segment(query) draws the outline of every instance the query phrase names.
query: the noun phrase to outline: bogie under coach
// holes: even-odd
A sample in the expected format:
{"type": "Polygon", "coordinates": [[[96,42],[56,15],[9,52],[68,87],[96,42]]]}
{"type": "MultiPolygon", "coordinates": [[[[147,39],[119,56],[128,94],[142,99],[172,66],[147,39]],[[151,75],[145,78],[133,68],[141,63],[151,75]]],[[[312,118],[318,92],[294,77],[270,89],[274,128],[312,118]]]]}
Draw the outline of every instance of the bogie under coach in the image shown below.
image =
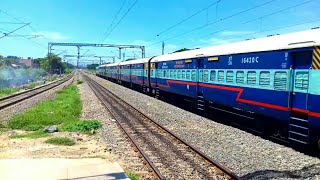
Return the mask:
{"type": "Polygon", "coordinates": [[[257,39],[200,49],[129,61],[101,66],[97,68],[97,75],[119,82],[133,88],[152,94],[157,97],[180,96],[192,103],[195,109],[202,113],[210,113],[213,109],[230,113],[250,119],[254,123],[260,123],[269,134],[276,135],[296,143],[307,145],[320,145],[320,29],[314,29],[306,31],[257,39]],[[115,76],[111,76],[104,71],[109,69],[116,69],[115,76]]]}

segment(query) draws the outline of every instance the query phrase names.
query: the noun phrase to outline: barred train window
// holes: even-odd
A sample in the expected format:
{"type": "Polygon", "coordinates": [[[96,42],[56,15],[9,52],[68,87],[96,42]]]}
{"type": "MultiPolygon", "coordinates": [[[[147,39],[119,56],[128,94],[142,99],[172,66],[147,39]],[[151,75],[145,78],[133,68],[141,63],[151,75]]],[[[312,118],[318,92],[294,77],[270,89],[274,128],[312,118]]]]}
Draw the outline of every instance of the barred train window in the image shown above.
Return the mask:
{"type": "Polygon", "coordinates": [[[213,81],[213,83],[216,79],[216,71],[215,70],[211,70],[210,73],[210,81],[213,81]]]}
{"type": "Polygon", "coordinates": [[[187,70],[186,73],[186,79],[189,80],[190,80],[191,74],[190,70],[187,70]]]}
{"type": "Polygon", "coordinates": [[[166,76],[166,70],[163,70],[163,72],[162,77],[165,78],[166,76]]]}
{"type": "Polygon", "coordinates": [[[271,81],[270,80],[271,76],[270,78],[270,72],[266,71],[262,71],[261,73],[260,71],[259,85],[263,87],[267,87],[270,86],[271,81]]]}
{"type": "Polygon", "coordinates": [[[192,70],[191,75],[191,79],[192,81],[196,81],[196,70],[192,70]]]}
{"type": "Polygon", "coordinates": [[[173,70],[170,70],[170,78],[173,79],[173,70]]]}
{"type": "Polygon", "coordinates": [[[245,76],[244,71],[237,71],[236,76],[236,84],[244,85],[244,78],[245,76]]]}
{"type": "Polygon", "coordinates": [[[306,90],[308,89],[309,79],[309,73],[307,72],[296,72],[295,83],[295,89],[300,90],[306,90]]]}
{"type": "Polygon", "coordinates": [[[182,79],[184,80],[186,77],[186,71],[184,70],[182,70],[182,79]]]}
{"type": "Polygon", "coordinates": [[[181,79],[181,70],[178,70],[177,73],[177,79],[181,79]]]}
{"type": "Polygon", "coordinates": [[[277,90],[286,90],[287,88],[287,72],[279,71],[277,72],[275,72],[274,79],[274,89],[277,90]]]}
{"type": "Polygon", "coordinates": [[[154,77],[154,70],[151,70],[151,77],[154,77]]]}
{"type": "Polygon", "coordinates": [[[234,73],[233,71],[227,71],[227,75],[226,79],[227,83],[233,83],[234,73]]]}
{"type": "Polygon", "coordinates": [[[174,70],[173,73],[173,78],[176,79],[177,77],[177,70],[174,70]]]}
{"type": "Polygon", "coordinates": [[[218,82],[224,82],[224,71],[220,70],[219,72],[218,70],[218,82]]]}
{"type": "Polygon", "coordinates": [[[165,70],[166,72],[166,78],[170,78],[170,71],[169,70],[165,70]]]}
{"type": "Polygon", "coordinates": [[[256,72],[254,71],[248,71],[247,78],[247,84],[251,86],[255,86],[256,84],[256,72]]]}
{"type": "Polygon", "coordinates": [[[204,70],[203,79],[204,82],[208,82],[209,78],[208,75],[209,77],[209,71],[208,70],[204,70]]]}
{"type": "Polygon", "coordinates": [[[203,82],[203,70],[199,70],[199,82],[203,82]]]}

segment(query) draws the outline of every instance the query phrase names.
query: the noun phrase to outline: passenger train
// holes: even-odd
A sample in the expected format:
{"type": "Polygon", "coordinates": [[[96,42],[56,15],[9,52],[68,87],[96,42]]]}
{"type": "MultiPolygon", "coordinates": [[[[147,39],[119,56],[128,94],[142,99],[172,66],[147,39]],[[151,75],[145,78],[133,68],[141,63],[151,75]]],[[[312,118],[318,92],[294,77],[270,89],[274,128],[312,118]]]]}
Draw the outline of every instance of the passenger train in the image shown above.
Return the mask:
{"type": "Polygon", "coordinates": [[[281,35],[277,35],[228,44],[152,57],[104,65],[97,67],[97,75],[125,86],[151,94],[158,98],[165,97],[181,97],[188,100],[198,112],[210,113],[213,109],[251,118],[252,123],[260,123],[268,133],[283,137],[293,143],[308,145],[320,145],[320,28],[305,31],[281,35]]]}

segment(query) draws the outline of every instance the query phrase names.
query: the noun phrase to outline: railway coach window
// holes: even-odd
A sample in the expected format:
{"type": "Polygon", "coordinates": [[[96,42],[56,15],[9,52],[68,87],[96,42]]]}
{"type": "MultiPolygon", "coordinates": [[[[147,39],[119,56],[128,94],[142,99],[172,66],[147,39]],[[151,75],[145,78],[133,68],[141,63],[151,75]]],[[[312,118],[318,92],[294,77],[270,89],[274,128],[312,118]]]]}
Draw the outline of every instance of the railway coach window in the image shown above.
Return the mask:
{"type": "Polygon", "coordinates": [[[232,85],[234,77],[234,72],[232,71],[227,71],[226,77],[227,75],[226,79],[227,83],[231,83],[232,85]]]}
{"type": "Polygon", "coordinates": [[[178,70],[177,73],[177,79],[181,79],[181,70],[178,70]]]}
{"type": "Polygon", "coordinates": [[[182,70],[182,79],[185,80],[186,78],[186,71],[184,70],[182,70]]]}
{"type": "Polygon", "coordinates": [[[173,79],[174,78],[174,74],[173,76],[174,73],[173,70],[170,70],[170,78],[173,79]]]}
{"type": "Polygon", "coordinates": [[[277,71],[279,72],[275,72],[274,79],[274,89],[277,90],[286,90],[287,88],[287,72],[283,72],[279,71],[281,72],[277,71]]]}
{"type": "Polygon", "coordinates": [[[259,85],[263,87],[267,87],[270,86],[271,80],[270,82],[271,77],[270,76],[270,72],[266,71],[262,71],[260,72],[259,85]]]}
{"type": "Polygon", "coordinates": [[[307,91],[309,82],[309,73],[307,72],[296,72],[295,81],[295,90],[306,91],[307,91]]]}
{"type": "Polygon", "coordinates": [[[165,70],[166,74],[166,78],[170,78],[170,75],[169,70],[165,70]]]}
{"type": "Polygon", "coordinates": [[[208,82],[209,78],[208,79],[209,74],[209,70],[204,70],[203,79],[204,82],[208,82]]]}
{"type": "Polygon", "coordinates": [[[210,81],[215,82],[216,80],[216,71],[215,70],[211,70],[210,73],[210,81]]]}
{"type": "Polygon", "coordinates": [[[176,79],[177,79],[177,70],[173,70],[173,78],[176,79]]]}
{"type": "Polygon", "coordinates": [[[196,81],[196,70],[192,70],[191,73],[191,81],[196,81]]]}
{"type": "Polygon", "coordinates": [[[225,81],[224,72],[225,71],[219,70],[218,73],[218,82],[224,82],[225,81]]]}
{"type": "Polygon", "coordinates": [[[186,73],[186,79],[189,80],[190,80],[191,75],[191,71],[189,70],[187,70],[186,73]]]}
{"type": "Polygon", "coordinates": [[[255,86],[256,84],[256,72],[254,71],[248,71],[247,78],[247,84],[250,86],[255,86]]]}
{"type": "Polygon", "coordinates": [[[237,71],[236,76],[236,84],[244,85],[244,78],[245,76],[244,71],[237,71]]]}

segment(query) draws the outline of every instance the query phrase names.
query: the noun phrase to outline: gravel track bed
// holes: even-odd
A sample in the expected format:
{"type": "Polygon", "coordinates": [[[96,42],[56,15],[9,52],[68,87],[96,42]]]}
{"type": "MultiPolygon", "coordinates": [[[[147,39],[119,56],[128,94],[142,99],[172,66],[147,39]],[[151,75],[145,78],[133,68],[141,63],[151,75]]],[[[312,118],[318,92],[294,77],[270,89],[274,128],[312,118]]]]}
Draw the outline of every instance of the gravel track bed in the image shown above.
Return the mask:
{"type": "Polygon", "coordinates": [[[291,148],[283,146],[233,127],[223,125],[176,107],[172,105],[121,86],[97,77],[93,75],[89,76],[96,80],[120,97],[159,123],[175,133],[187,142],[193,145],[209,156],[227,167],[239,176],[245,179],[320,179],[320,158],[312,157],[296,151],[291,148]]]}
{"type": "MultiPolygon", "coordinates": [[[[83,84],[78,85],[80,92],[83,108],[81,117],[85,119],[96,119],[102,121],[102,129],[98,131],[99,135],[102,136],[108,150],[112,156],[114,161],[118,161],[123,168],[124,168],[126,172],[133,172],[139,175],[142,179],[154,179],[154,177],[146,166],[145,162],[139,157],[139,153],[134,150],[134,149],[126,138],[125,134],[122,131],[118,126],[116,122],[102,104],[91,89],[85,81],[83,84]]],[[[80,75],[79,80],[84,81],[80,75]]]]}
{"type": "Polygon", "coordinates": [[[4,109],[0,111],[0,122],[5,122],[10,120],[14,115],[25,112],[26,111],[36,105],[45,100],[53,99],[56,95],[56,92],[71,84],[73,81],[76,75],[75,76],[66,82],[47,91],[37,95],[18,103],[14,105],[4,109]]]}

